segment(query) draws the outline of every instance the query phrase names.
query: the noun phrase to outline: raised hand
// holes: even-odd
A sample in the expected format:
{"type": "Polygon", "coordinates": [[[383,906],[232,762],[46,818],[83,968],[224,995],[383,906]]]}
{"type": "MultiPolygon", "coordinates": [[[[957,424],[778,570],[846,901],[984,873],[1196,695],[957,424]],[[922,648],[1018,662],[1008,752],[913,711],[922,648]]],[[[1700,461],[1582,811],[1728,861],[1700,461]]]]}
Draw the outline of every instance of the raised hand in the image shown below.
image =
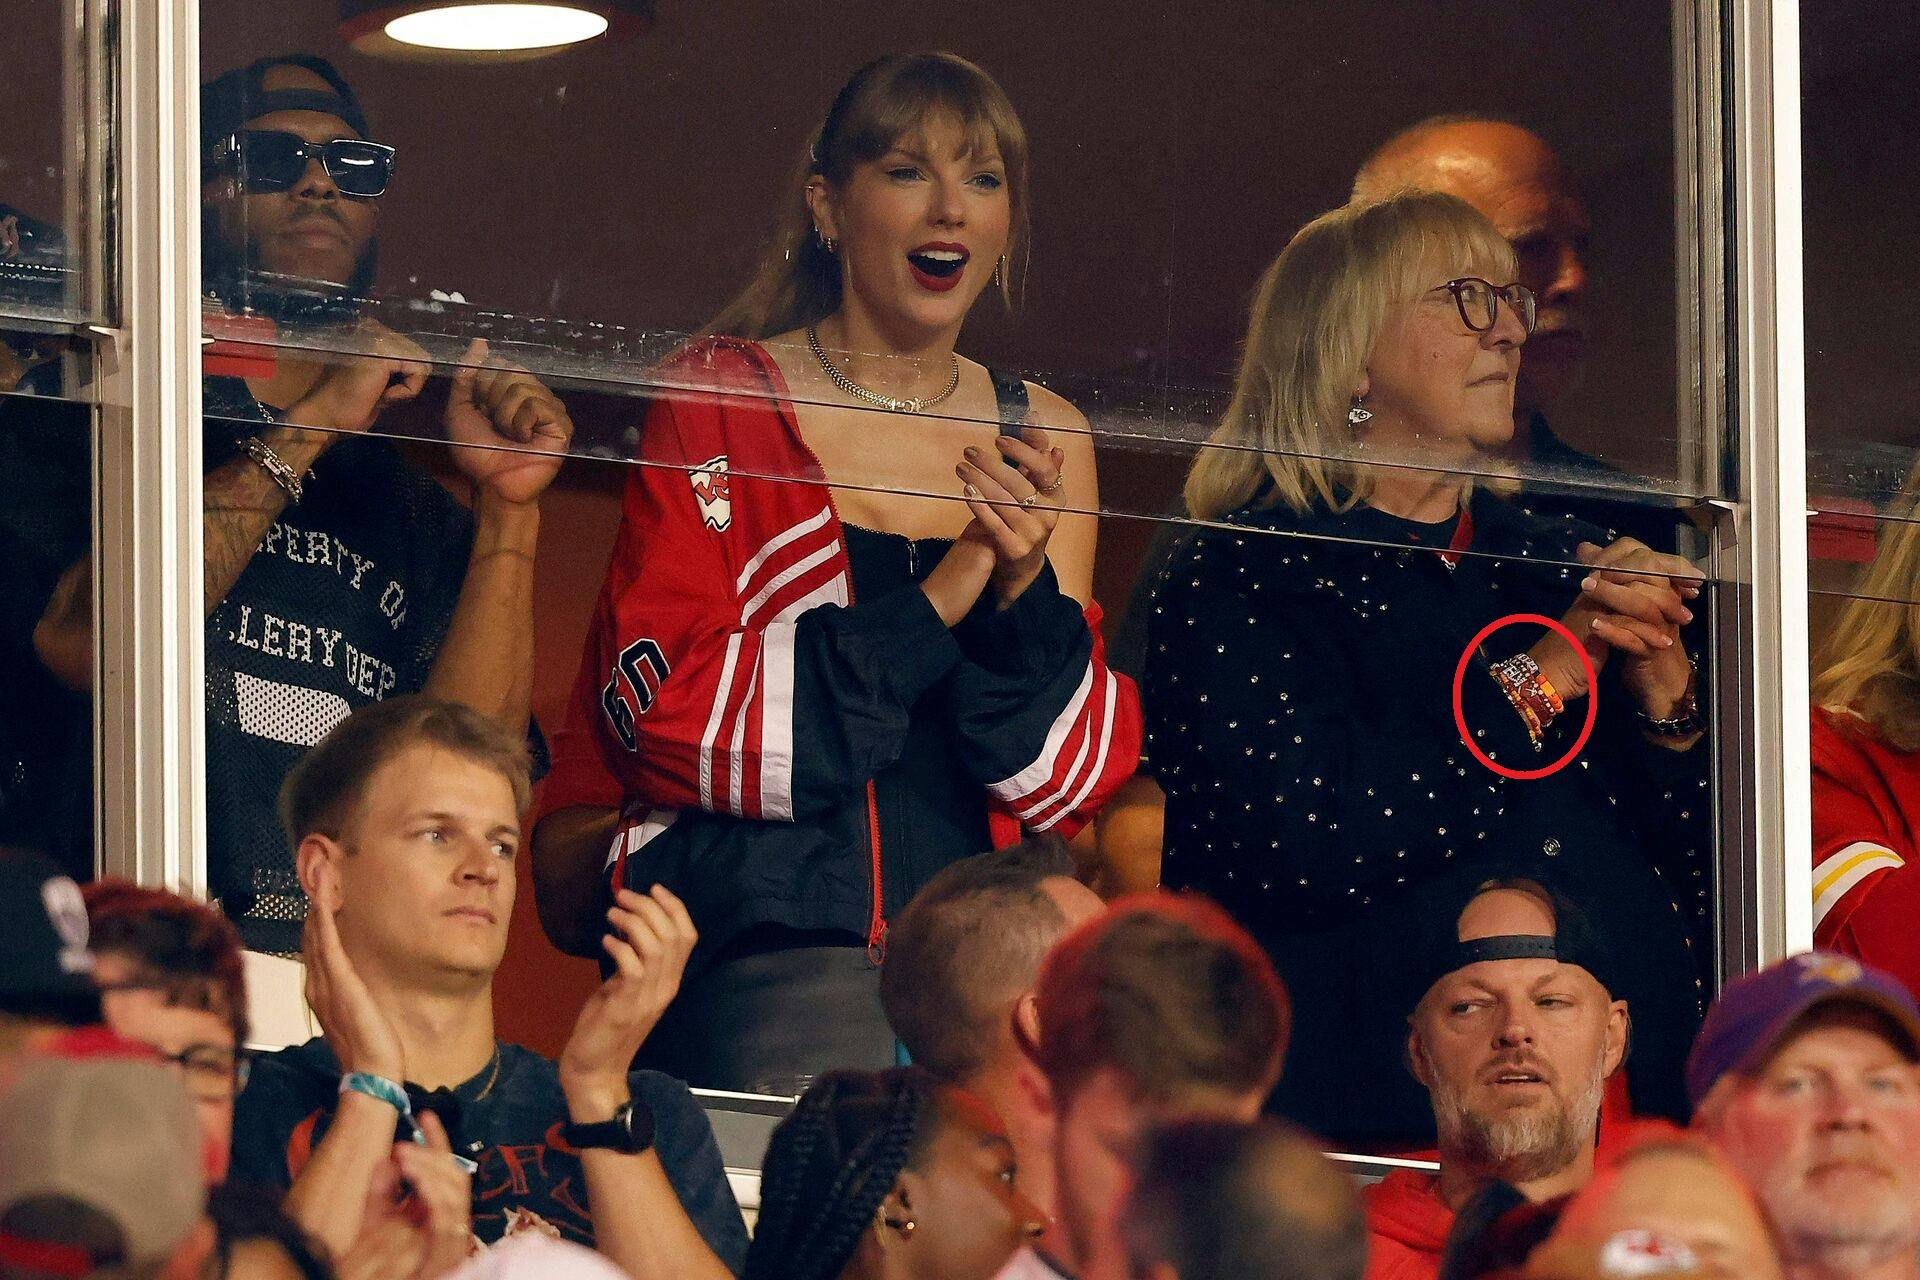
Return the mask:
{"type": "Polygon", "coordinates": [[[603,1122],[628,1100],[627,1075],[632,1059],[675,995],[698,934],[682,901],[664,886],[656,885],[646,895],[622,888],[607,915],[610,930],[602,942],[616,970],[587,1000],[558,1062],[561,1083],[575,1121],[603,1122]]]}
{"type": "Polygon", "coordinates": [[[1644,712],[1656,718],[1669,718],[1686,696],[1694,674],[1679,631],[1694,618],[1688,603],[1701,595],[1702,574],[1684,559],[1656,552],[1630,539],[1623,539],[1604,549],[1589,543],[1580,544],[1578,555],[1593,571],[1583,583],[1583,595],[1618,605],[1598,615],[1591,627],[1623,664],[1622,682],[1644,712]]]}
{"type": "MultiPolygon", "coordinates": [[[[1683,696],[1691,672],[1678,631],[1694,617],[1687,602],[1699,596],[1701,573],[1684,559],[1655,552],[1633,539],[1620,539],[1606,548],[1583,542],[1576,550],[1579,560],[1592,570],[1582,583],[1581,594],[1562,620],[1582,642],[1597,672],[1616,657],[1626,665],[1622,671],[1628,688],[1651,714],[1662,690],[1672,686],[1673,699],[1683,696]]],[[[1563,699],[1588,695],[1585,672],[1562,638],[1551,633],[1536,644],[1531,652],[1563,699]]]]}
{"type": "Polygon", "coordinates": [[[344,1073],[365,1072],[396,1082],[404,1081],[404,1054],[399,1037],[349,959],[340,940],[335,915],[340,907],[341,896],[337,870],[326,859],[317,862],[303,934],[302,956],[305,966],[305,995],[344,1073]]]}
{"type": "Polygon", "coordinates": [[[457,466],[482,489],[509,503],[524,504],[536,500],[557,474],[575,429],[563,402],[526,369],[489,355],[486,341],[474,339],[455,373],[444,421],[457,466]]]}
{"type": "Polygon", "coordinates": [[[963,541],[979,541],[992,547],[996,561],[990,583],[1002,608],[1013,603],[1039,575],[1046,562],[1046,546],[1059,519],[1060,507],[1056,497],[1062,486],[1064,456],[1043,429],[1022,427],[1019,436],[1004,435],[995,440],[995,452],[972,446],[964,451],[964,460],[955,467],[973,518],[962,536],[963,541]]]}
{"type": "Polygon", "coordinates": [[[431,363],[422,347],[376,321],[362,317],[347,340],[351,353],[334,358],[312,389],[285,412],[285,420],[291,424],[338,433],[366,432],[388,407],[415,398],[424,387],[431,363]]]}

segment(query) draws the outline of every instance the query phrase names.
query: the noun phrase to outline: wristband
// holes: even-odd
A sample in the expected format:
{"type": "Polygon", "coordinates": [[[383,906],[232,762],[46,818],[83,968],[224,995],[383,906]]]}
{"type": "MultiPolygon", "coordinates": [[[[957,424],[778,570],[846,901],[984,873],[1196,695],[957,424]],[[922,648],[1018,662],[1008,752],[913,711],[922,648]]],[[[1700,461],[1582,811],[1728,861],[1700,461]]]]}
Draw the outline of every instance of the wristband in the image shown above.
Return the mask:
{"type": "MultiPolygon", "coordinates": [[[[429,1145],[426,1136],[414,1117],[411,1102],[403,1087],[388,1079],[371,1073],[353,1072],[343,1076],[338,1089],[339,1094],[358,1093],[388,1104],[398,1111],[408,1130],[411,1142],[423,1146],[429,1145]]],[[[455,1153],[451,1158],[470,1175],[479,1169],[476,1161],[455,1153]]]]}
{"type": "Polygon", "coordinates": [[[1541,749],[1546,728],[1564,711],[1564,701],[1529,654],[1522,653],[1491,665],[1490,672],[1524,722],[1536,751],[1541,749]]]}
{"type": "Polygon", "coordinates": [[[340,1094],[359,1093],[390,1105],[405,1119],[413,1130],[415,1140],[424,1143],[424,1136],[413,1121],[411,1102],[402,1086],[386,1078],[366,1072],[352,1072],[343,1076],[338,1089],[340,1094]]]}

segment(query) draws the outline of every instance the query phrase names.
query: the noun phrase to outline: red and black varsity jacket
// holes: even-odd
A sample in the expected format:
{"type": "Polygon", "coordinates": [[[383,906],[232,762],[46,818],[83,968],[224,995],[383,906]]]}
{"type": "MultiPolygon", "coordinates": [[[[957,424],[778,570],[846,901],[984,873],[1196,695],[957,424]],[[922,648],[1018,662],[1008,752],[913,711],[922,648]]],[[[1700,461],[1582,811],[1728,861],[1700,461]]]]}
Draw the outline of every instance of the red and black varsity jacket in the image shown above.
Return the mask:
{"type": "Polygon", "coordinates": [[[1867,720],[1857,715],[1816,706],[1811,720],[1813,911],[1815,947],[1846,953],[1893,973],[1912,988],[1920,990],[1920,931],[1913,926],[1920,909],[1920,871],[1910,866],[1920,854],[1920,753],[1903,751],[1886,742],[1867,720]]]}
{"type": "Polygon", "coordinates": [[[909,733],[950,733],[1002,840],[1021,829],[1073,835],[1137,767],[1142,721],[1134,683],[1105,666],[1095,605],[1082,612],[1047,572],[1006,611],[984,605],[950,631],[914,584],[871,600],[854,600],[844,535],[820,466],[801,438],[779,368],[755,343],[716,337],[690,346],[660,371],[668,387],[649,412],[623,502],[622,521],[540,807],[543,813],[579,804],[618,806],[624,814],[606,860],[611,882],[641,889],[662,882],[688,902],[707,957],[755,924],[844,931],[882,946],[887,913],[905,904],[926,876],[891,841],[871,780],[898,757],[909,733]]]}

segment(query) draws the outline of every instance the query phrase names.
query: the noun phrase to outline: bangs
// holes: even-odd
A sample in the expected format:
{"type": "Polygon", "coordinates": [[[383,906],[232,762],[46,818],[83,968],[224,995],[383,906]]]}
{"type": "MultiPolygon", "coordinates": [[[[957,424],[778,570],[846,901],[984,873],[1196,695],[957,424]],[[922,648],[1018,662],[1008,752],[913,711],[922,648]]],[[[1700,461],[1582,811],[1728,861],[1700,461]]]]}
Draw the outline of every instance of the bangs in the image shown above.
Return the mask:
{"type": "Polygon", "coordinates": [[[1026,150],[1025,132],[1004,93],[981,70],[954,56],[934,54],[910,58],[864,87],[850,107],[848,117],[840,126],[846,152],[856,161],[873,161],[899,145],[923,137],[937,123],[952,121],[963,137],[961,158],[982,158],[995,155],[1010,168],[1024,162],[1026,150]]]}
{"type": "Polygon", "coordinates": [[[1517,264],[1511,247],[1484,218],[1463,206],[1458,211],[1441,202],[1421,202],[1404,207],[1407,214],[1389,233],[1384,255],[1385,279],[1391,298],[1410,299],[1443,281],[1474,275],[1499,286],[1513,282],[1517,264]]]}

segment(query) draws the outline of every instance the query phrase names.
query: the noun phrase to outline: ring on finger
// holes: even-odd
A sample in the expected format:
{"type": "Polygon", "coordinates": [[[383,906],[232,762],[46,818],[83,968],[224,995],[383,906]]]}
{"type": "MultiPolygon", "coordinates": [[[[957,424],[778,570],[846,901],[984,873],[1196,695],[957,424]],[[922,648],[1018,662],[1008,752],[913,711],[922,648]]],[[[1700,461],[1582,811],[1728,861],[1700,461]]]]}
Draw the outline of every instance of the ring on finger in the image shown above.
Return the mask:
{"type": "Polygon", "coordinates": [[[1059,491],[1064,486],[1064,470],[1058,472],[1052,482],[1038,490],[1039,493],[1050,495],[1059,491]]]}
{"type": "Polygon", "coordinates": [[[977,500],[982,496],[980,491],[976,486],[969,482],[964,485],[963,490],[963,496],[970,500],[977,500]]]}
{"type": "Polygon", "coordinates": [[[1031,508],[1036,504],[1044,491],[1037,491],[1019,500],[1018,505],[1024,508],[1031,508]]]}

